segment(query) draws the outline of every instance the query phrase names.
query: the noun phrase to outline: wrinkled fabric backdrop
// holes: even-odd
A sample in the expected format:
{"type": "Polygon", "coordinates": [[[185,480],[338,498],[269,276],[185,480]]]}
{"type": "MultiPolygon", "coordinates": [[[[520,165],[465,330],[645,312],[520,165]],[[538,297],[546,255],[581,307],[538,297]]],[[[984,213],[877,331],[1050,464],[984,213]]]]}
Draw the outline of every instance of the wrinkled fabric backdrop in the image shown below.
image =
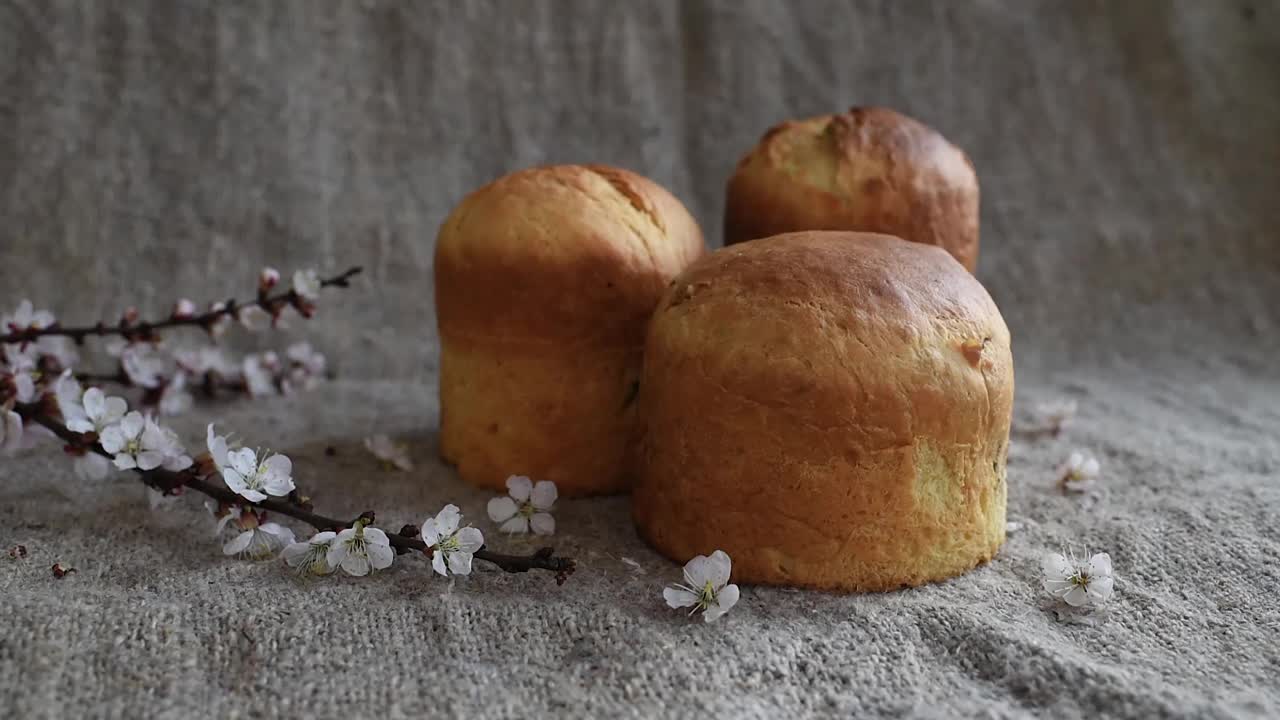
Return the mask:
{"type": "Polygon", "coordinates": [[[314,2],[0,1],[0,305],[30,297],[71,322],[113,317],[129,303],[159,315],[180,295],[204,302],[250,293],[258,267],[367,268],[354,290],[324,295],[318,318],[282,334],[232,337],[234,348],[277,347],[304,336],[329,355],[338,379],[309,394],[272,401],[207,403],[174,423],[195,448],[211,418],[294,457],[298,478],[330,515],[380,508],[380,525],[396,529],[454,501],[487,532],[486,494],[470,490],[434,459],[437,412],[431,261],[436,227],[467,191],[508,171],[537,163],[603,161],[650,175],[685,201],[718,247],[725,182],[739,157],[775,122],[869,103],[895,107],[932,125],[970,153],[982,182],[981,278],[1012,327],[1019,386],[1017,421],[1026,427],[1036,402],[1074,398],[1081,412],[1059,439],[1014,436],[1009,517],[1024,524],[992,563],[952,582],[886,595],[841,596],[752,586],[726,618],[706,627],[664,607],[659,588],[679,571],[636,540],[624,498],[561,503],[556,547],[581,562],[569,583],[485,571],[451,584],[408,557],[375,578],[299,582],[277,564],[224,560],[197,498],[168,513],[152,513],[133,479],[83,485],[54,446],[0,461],[0,541],[30,549],[25,562],[0,556],[0,706],[16,717],[708,715],[722,717],[835,716],[1274,716],[1280,709],[1280,238],[1280,4],[1258,0],[1162,2],[314,2]],[[1113,603],[1093,615],[1060,614],[1038,586],[1038,554],[1067,546],[1110,551],[1119,577],[1113,603]],[[1104,495],[1093,507],[1053,491],[1053,467],[1077,445],[1102,457],[1104,495]],[[373,431],[413,442],[415,472],[382,473],[359,445],[373,431]],[[59,581],[48,570],[58,560],[79,570],[59,581]]]}

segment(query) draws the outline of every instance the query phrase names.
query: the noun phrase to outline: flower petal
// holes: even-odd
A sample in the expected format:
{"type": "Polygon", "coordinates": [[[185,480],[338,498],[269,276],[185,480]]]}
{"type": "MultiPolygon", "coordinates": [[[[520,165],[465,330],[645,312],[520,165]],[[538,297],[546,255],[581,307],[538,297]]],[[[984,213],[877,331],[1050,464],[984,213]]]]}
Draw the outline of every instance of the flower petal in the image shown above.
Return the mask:
{"type": "Polygon", "coordinates": [[[548,481],[540,481],[532,488],[531,501],[535,509],[546,511],[551,509],[558,497],[558,491],[554,482],[548,481]]]}
{"type": "Polygon", "coordinates": [[[165,462],[166,458],[165,454],[161,451],[157,450],[144,450],[137,455],[136,460],[138,468],[145,471],[154,469],[161,466],[165,462]]]}
{"type": "Polygon", "coordinates": [[[1095,605],[1100,605],[1106,602],[1112,594],[1114,587],[1114,579],[1109,575],[1103,576],[1091,579],[1088,584],[1087,593],[1090,601],[1095,605]]]}
{"type": "Polygon", "coordinates": [[[365,527],[363,532],[366,543],[369,546],[390,547],[390,540],[384,531],[375,527],[365,527]]]}
{"type": "Polygon", "coordinates": [[[698,555],[691,559],[684,567],[684,578],[688,586],[694,588],[701,588],[710,580],[718,574],[716,568],[708,556],[698,555]]]}
{"type": "Polygon", "coordinates": [[[1088,594],[1084,588],[1074,584],[1071,589],[1062,595],[1062,600],[1073,607],[1080,607],[1088,602],[1088,594]]]}
{"type": "Polygon", "coordinates": [[[732,563],[730,558],[724,551],[717,549],[709,558],[708,569],[711,574],[708,579],[711,581],[714,588],[723,588],[728,582],[731,575],[732,563]]]}
{"type": "Polygon", "coordinates": [[[101,389],[96,387],[92,387],[85,391],[82,397],[82,404],[87,415],[91,418],[96,419],[102,415],[105,408],[105,396],[101,389]]]}
{"type": "Polygon", "coordinates": [[[461,518],[461,514],[459,508],[452,504],[448,504],[436,515],[435,520],[436,528],[440,535],[445,536],[449,536],[458,528],[461,518]]]}
{"type": "Polygon", "coordinates": [[[256,457],[254,451],[248,448],[241,448],[227,453],[227,458],[229,466],[233,468],[243,475],[246,479],[255,475],[257,471],[257,466],[256,457]]]}
{"type": "Polygon", "coordinates": [[[479,550],[483,546],[484,542],[483,534],[478,528],[470,527],[466,527],[459,530],[455,535],[455,539],[458,543],[458,551],[465,553],[473,553],[479,550]]]}
{"type": "Polygon", "coordinates": [[[424,542],[429,547],[438,544],[441,538],[441,534],[437,526],[436,518],[429,518],[422,525],[421,535],[424,542]]]}
{"type": "Polygon", "coordinates": [[[663,595],[669,607],[676,608],[690,607],[698,603],[698,596],[684,589],[669,586],[663,589],[663,595]]]}
{"type": "Polygon", "coordinates": [[[21,445],[24,432],[24,425],[21,416],[11,410],[0,410],[0,421],[0,450],[11,451],[18,449],[21,445]]]}
{"type": "Polygon", "coordinates": [[[273,536],[279,540],[275,541],[281,544],[288,544],[294,542],[295,536],[292,530],[286,526],[281,525],[273,522],[267,522],[258,528],[263,532],[273,536]]]}
{"type": "Polygon", "coordinates": [[[301,563],[307,560],[312,550],[311,542],[296,542],[287,546],[282,552],[282,556],[286,563],[291,567],[296,567],[301,563]]]}
{"type": "Polygon", "coordinates": [[[180,472],[192,466],[193,462],[192,458],[184,454],[166,457],[162,466],[168,470],[174,472],[180,472]]]}
{"type": "Polygon", "coordinates": [[[472,554],[468,552],[450,552],[446,559],[449,570],[456,575],[470,575],[472,567],[472,554]]]}
{"type": "Polygon", "coordinates": [[[716,596],[716,599],[706,610],[704,614],[704,622],[710,622],[727,612],[738,602],[740,594],[738,586],[735,584],[726,585],[716,596]]]}
{"type": "Polygon", "coordinates": [[[350,575],[360,577],[368,575],[372,569],[369,557],[365,554],[349,553],[341,563],[341,568],[350,575]]]}
{"type": "Polygon", "coordinates": [[[510,497],[521,503],[529,500],[532,492],[533,484],[531,480],[526,476],[510,476],[506,482],[510,497]]]}
{"type": "Polygon", "coordinates": [[[387,568],[393,563],[395,556],[395,552],[389,545],[377,544],[368,544],[366,547],[371,565],[375,569],[379,570],[387,568]]]}
{"type": "Polygon", "coordinates": [[[124,416],[127,411],[127,403],[123,398],[114,396],[105,398],[104,408],[102,412],[95,420],[100,426],[117,421],[124,416]]]}
{"type": "Polygon", "coordinates": [[[125,436],[129,438],[135,438],[139,436],[143,430],[145,423],[144,417],[138,411],[132,411],[125,415],[120,424],[120,427],[125,436]]]}
{"type": "Polygon", "coordinates": [[[100,436],[99,442],[105,451],[114,454],[119,452],[123,449],[127,442],[122,427],[117,425],[105,429],[100,436]]]}
{"type": "Polygon", "coordinates": [[[1097,553],[1092,556],[1088,562],[1087,567],[1087,574],[1092,579],[1096,579],[1102,577],[1110,577],[1112,574],[1112,563],[1109,554],[1105,553],[1097,553]]]}
{"type": "Polygon", "coordinates": [[[128,470],[136,468],[137,464],[133,456],[123,453],[115,455],[113,462],[116,467],[121,470],[128,470]]]}
{"type": "Polygon", "coordinates": [[[1066,557],[1059,553],[1047,553],[1041,557],[1041,570],[1046,583],[1052,581],[1066,581],[1074,575],[1074,570],[1066,557]]]}
{"type": "Polygon", "coordinates": [[[529,530],[529,520],[523,516],[518,515],[508,520],[499,527],[500,531],[504,533],[517,534],[527,533],[529,530]]]}
{"type": "Polygon", "coordinates": [[[270,478],[282,478],[287,479],[291,477],[292,464],[290,458],[284,455],[278,454],[272,455],[263,462],[263,471],[264,475],[270,478]]]}
{"type": "Polygon", "coordinates": [[[346,533],[353,532],[349,530],[344,530],[337,536],[328,549],[326,556],[326,560],[329,565],[334,568],[340,567],[345,561],[350,553],[346,540],[351,536],[346,533]]]}
{"type": "Polygon", "coordinates": [[[491,499],[488,503],[487,508],[488,515],[491,521],[498,523],[502,523],[514,516],[518,511],[518,507],[515,501],[509,496],[504,496],[491,499]]]}
{"type": "Polygon", "coordinates": [[[227,555],[235,555],[245,551],[253,540],[254,534],[254,530],[249,530],[241,533],[223,545],[223,552],[227,555]]]}
{"type": "Polygon", "coordinates": [[[530,521],[530,525],[534,533],[541,535],[551,535],[555,533],[555,520],[553,516],[544,512],[532,514],[530,521]]]}
{"type": "Polygon", "coordinates": [[[445,553],[437,551],[433,553],[432,562],[433,569],[439,574],[447,577],[448,574],[445,557],[445,553]]]}
{"type": "Polygon", "coordinates": [[[1050,594],[1059,599],[1062,599],[1077,585],[1069,580],[1054,580],[1044,579],[1044,587],[1050,594]]]}

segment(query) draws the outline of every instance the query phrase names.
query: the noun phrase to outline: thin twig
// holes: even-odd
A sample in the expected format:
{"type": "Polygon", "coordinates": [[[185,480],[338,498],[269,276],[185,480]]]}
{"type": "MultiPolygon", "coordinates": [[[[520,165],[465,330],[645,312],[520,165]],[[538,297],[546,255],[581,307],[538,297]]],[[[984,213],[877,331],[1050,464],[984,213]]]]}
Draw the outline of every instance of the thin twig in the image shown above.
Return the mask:
{"type": "MultiPolygon", "coordinates": [[[[272,498],[257,502],[251,502],[231,491],[198,477],[198,464],[187,470],[176,472],[158,468],[146,471],[135,469],[143,483],[159,491],[169,494],[182,487],[189,487],[226,505],[245,505],[291,517],[306,523],[321,531],[338,531],[352,526],[359,517],[372,517],[372,513],[367,512],[351,520],[341,520],[317,514],[302,505],[289,500],[272,498]]],[[[529,555],[511,555],[496,553],[483,547],[474,554],[475,559],[488,562],[507,572],[521,573],[533,570],[545,570],[556,573],[557,582],[562,583],[576,569],[573,559],[555,556],[552,548],[544,547],[529,555]]],[[[41,425],[69,444],[89,450],[109,459],[113,456],[96,443],[88,443],[83,435],[71,431],[58,421],[39,403],[16,406],[16,411],[27,421],[41,425]]],[[[387,533],[391,545],[402,551],[414,551],[431,554],[431,550],[418,536],[399,533],[387,533]]]]}
{"type": "MultiPolygon", "coordinates": [[[[94,326],[72,327],[63,327],[57,324],[41,329],[30,328],[12,329],[6,334],[0,335],[0,344],[25,344],[47,336],[69,337],[79,343],[89,336],[119,336],[129,339],[143,340],[152,338],[157,330],[185,326],[196,326],[208,329],[225,317],[232,317],[244,307],[256,306],[274,316],[278,310],[288,305],[297,305],[302,299],[292,289],[275,295],[261,294],[254,301],[240,302],[233,299],[226,302],[223,308],[189,316],[175,317],[157,321],[129,322],[123,319],[113,326],[100,322],[94,326]]],[[[357,265],[342,273],[321,281],[321,287],[348,287],[351,278],[363,270],[357,265]]]]}

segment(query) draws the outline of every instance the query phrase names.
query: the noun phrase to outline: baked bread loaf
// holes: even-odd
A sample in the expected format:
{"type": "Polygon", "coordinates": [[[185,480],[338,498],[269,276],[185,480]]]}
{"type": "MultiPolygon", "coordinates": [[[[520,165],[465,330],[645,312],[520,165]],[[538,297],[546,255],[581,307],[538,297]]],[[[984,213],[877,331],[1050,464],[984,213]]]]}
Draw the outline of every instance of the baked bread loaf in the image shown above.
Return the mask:
{"type": "Polygon", "coordinates": [[[653,181],[613,167],[568,165],[532,168],[510,174],[472,193],[452,212],[439,230],[434,267],[436,308],[441,350],[440,372],[441,454],[470,483],[502,491],[510,474],[555,481],[562,495],[612,493],[628,488],[628,446],[634,438],[636,392],[646,325],[665,287],[675,275],[704,253],[703,237],[695,221],[679,201],[653,181]]]}
{"type": "Polygon", "coordinates": [[[789,122],[773,127],[740,163],[728,185],[725,215],[725,245],[800,230],[849,230],[884,233],[946,249],[972,273],[977,265],[979,237],[979,184],[969,157],[933,129],[899,113],[884,108],[854,108],[845,113],[789,122]]]}
{"type": "Polygon", "coordinates": [[[735,581],[846,590],[886,590],[955,576],[992,557],[1005,538],[1006,462],[1013,393],[1010,336],[1000,313],[984,288],[941,249],[877,234],[814,231],[787,234],[741,244],[714,253],[680,275],[662,299],[649,328],[640,398],[644,437],[639,449],[640,475],[633,491],[633,511],[641,536],[676,562],[721,548],[733,558],[735,581]]]}

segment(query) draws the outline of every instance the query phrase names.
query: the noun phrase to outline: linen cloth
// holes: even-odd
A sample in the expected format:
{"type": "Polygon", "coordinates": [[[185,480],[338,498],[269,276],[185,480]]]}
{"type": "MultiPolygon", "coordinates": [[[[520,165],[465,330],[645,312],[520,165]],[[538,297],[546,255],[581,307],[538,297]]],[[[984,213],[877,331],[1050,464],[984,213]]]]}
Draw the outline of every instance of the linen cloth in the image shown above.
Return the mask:
{"type": "Polygon", "coordinates": [[[561,588],[545,574],[509,575],[483,569],[451,584],[411,557],[370,579],[297,580],[280,565],[223,559],[196,497],[165,513],[152,512],[134,479],[82,484],[53,445],[0,460],[0,542],[29,548],[27,560],[0,559],[0,706],[12,717],[687,716],[1275,717],[1280,711],[1280,310],[1280,4],[1258,0],[1082,2],[793,2],[250,2],[5,0],[0,17],[0,303],[29,297],[71,323],[108,319],[130,303],[155,316],[182,295],[203,302],[251,293],[258,267],[367,268],[354,290],[325,293],[317,318],[279,335],[232,335],[233,348],[276,347],[305,336],[330,357],[340,379],[294,398],[204,404],[173,424],[198,449],[209,419],[292,456],[299,481],[329,515],[376,509],[382,528],[418,523],[452,500],[502,549],[536,545],[500,537],[484,515],[485,500],[436,460],[436,349],[430,268],[436,227],[465,193],[503,173],[540,162],[606,162],[649,175],[684,200],[718,247],[725,183],[738,159],[772,123],[862,105],[889,105],[933,125],[970,154],[982,180],[982,243],[979,273],[1014,332],[1018,427],[1032,427],[1037,402],[1075,398],[1080,416],[1058,439],[1016,433],[1011,448],[1009,517],[1022,525],[992,563],[953,581],[891,594],[842,595],[749,586],[732,612],[709,626],[664,607],[660,592],[680,571],[636,539],[625,497],[559,503],[555,547],[579,560],[579,571],[561,588]],[[1063,613],[1039,588],[1039,554],[1065,547],[1110,551],[1118,578],[1113,601],[1094,614],[1063,613]],[[1101,456],[1103,497],[1092,506],[1054,490],[1054,468],[1075,446],[1101,456]],[[377,431],[413,442],[414,472],[382,473],[359,442],[377,431]],[[55,561],[78,569],[59,581],[49,570],[55,561]]]}

